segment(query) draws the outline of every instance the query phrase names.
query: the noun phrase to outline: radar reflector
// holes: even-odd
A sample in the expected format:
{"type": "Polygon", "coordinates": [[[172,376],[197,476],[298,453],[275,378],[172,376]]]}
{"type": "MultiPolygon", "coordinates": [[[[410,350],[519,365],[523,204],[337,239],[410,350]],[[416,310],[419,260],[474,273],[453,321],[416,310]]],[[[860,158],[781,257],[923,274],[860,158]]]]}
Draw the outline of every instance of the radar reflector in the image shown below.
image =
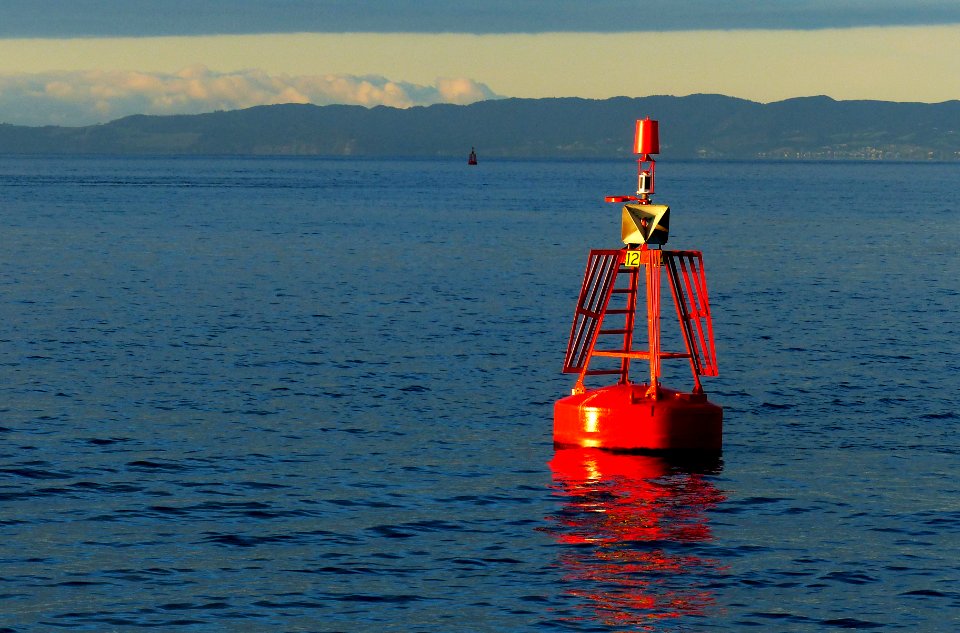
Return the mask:
{"type": "Polygon", "coordinates": [[[663,245],[667,242],[669,230],[669,206],[665,205],[641,204],[625,204],[622,211],[622,241],[626,244],[640,245],[645,244],[663,245]]]}

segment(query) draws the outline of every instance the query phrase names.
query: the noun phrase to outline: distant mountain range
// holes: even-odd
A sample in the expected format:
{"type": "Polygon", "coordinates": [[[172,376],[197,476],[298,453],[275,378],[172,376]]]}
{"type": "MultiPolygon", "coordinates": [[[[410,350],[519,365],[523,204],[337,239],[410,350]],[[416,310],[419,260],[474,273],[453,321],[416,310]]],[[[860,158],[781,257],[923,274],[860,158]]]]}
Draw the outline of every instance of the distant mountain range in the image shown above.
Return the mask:
{"type": "Polygon", "coordinates": [[[631,153],[634,119],[649,116],[660,121],[661,155],[673,158],[738,159],[826,159],[960,160],[960,100],[934,104],[869,101],[837,101],[827,97],[806,97],[765,104],[718,95],[697,95],[682,97],[660,96],[598,100],[571,98],[489,100],[465,106],[443,104],[405,109],[335,105],[323,106],[287,104],[194,115],[157,116],[137,115],[86,127],[31,127],[0,124],[0,154],[324,155],[333,156],[464,157],[475,146],[482,160],[500,157],[621,157],[631,153]]]}

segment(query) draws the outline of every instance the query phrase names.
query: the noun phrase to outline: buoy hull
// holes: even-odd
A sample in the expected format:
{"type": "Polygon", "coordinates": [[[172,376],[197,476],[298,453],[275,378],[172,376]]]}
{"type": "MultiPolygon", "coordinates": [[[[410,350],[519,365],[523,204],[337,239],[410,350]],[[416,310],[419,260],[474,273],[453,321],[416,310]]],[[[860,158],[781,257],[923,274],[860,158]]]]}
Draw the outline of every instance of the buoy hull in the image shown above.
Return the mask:
{"type": "Polygon", "coordinates": [[[690,451],[719,453],[722,449],[722,408],[708,401],[704,394],[685,393],[661,387],[657,399],[647,397],[648,385],[619,384],[590,390],[569,396],[557,401],[554,408],[554,444],[558,447],[580,447],[630,451],[690,451]]]}

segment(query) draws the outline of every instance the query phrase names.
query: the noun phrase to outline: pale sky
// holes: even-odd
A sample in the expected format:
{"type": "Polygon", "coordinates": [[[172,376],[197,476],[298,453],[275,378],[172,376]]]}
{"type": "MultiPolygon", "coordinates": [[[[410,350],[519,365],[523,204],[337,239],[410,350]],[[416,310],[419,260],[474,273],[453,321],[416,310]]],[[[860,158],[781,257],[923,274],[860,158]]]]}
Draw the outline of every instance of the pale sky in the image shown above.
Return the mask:
{"type": "Polygon", "coordinates": [[[233,0],[229,15],[213,0],[4,0],[0,7],[0,122],[34,125],[100,123],[132,113],[190,113],[282,102],[343,103],[405,107],[440,102],[465,103],[491,97],[604,97],[717,93],[763,102],[821,94],[841,99],[937,102],[960,98],[960,2],[953,0],[913,0],[909,5],[891,0],[794,0],[790,2],[590,0],[490,0],[465,7],[455,0],[395,0],[386,3],[357,0],[233,0]]]}

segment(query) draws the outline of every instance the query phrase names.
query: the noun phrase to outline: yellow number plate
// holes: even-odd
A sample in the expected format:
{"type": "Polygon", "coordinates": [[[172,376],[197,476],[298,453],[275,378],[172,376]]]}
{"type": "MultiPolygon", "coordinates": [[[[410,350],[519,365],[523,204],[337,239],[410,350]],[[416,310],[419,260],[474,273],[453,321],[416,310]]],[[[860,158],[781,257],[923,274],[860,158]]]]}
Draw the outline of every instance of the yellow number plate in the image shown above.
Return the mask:
{"type": "Polygon", "coordinates": [[[635,250],[637,251],[626,251],[625,255],[624,266],[629,267],[637,267],[641,266],[641,251],[635,250]]]}

